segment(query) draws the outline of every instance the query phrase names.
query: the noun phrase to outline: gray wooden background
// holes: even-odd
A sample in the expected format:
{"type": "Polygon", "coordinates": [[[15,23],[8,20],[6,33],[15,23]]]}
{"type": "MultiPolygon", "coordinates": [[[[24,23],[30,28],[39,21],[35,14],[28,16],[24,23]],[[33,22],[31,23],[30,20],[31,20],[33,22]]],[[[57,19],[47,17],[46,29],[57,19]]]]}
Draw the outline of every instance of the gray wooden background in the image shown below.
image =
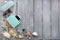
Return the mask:
{"type": "MultiPolygon", "coordinates": [[[[39,34],[38,37],[31,37],[33,38],[29,40],[43,40],[41,39],[46,40],[60,40],[60,0],[15,0],[15,1],[17,5],[15,5],[16,7],[15,13],[20,15],[21,17],[21,23],[19,27],[17,28],[19,29],[26,28],[26,30],[32,33],[33,32],[37,32],[39,34]]],[[[26,39],[24,40],[28,40],[30,39],[26,39]]],[[[1,39],[0,38],[0,40],[1,40],[1,39]]],[[[3,40],[4,40],[4,39],[3,38],[3,40]]],[[[13,40],[13,39],[12,38],[12,40],[13,40]]],[[[15,40],[15,39],[14,38],[14,40],[15,40]]],[[[19,40],[20,40],[20,39],[19,38],[19,40]]]]}

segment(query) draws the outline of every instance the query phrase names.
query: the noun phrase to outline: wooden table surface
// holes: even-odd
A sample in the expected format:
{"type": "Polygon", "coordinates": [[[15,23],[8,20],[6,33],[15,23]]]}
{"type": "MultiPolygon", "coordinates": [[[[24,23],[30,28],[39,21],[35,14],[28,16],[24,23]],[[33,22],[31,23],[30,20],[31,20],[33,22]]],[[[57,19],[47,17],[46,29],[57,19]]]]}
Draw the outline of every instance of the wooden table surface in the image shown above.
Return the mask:
{"type": "MultiPolygon", "coordinates": [[[[60,40],[60,30],[59,32],[60,28],[60,0],[14,0],[15,6],[13,10],[14,12],[12,13],[17,14],[19,14],[21,17],[21,22],[20,20],[21,23],[18,28],[19,29],[26,28],[26,30],[32,33],[33,32],[37,32],[39,34],[38,37],[32,37],[32,39],[29,40],[51,40],[50,39],[54,40],[58,40],[59,39],[60,40]],[[16,4],[17,4],[17,5],[16,6],[16,4]]],[[[24,40],[28,40],[30,39],[25,38],[27,39],[21,39],[24,40]]],[[[5,39],[1,39],[2,37],[1,38],[0,36],[0,40],[4,40],[5,39]]],[[[15,38],[10,39],[13,40],[15,40],[15,38]]],[[[0,13],[1,16],[2,14],[3,13],[0,13]]],[[[20,38],[19,40],[21,40],[20,38]]],[[[1,18],[2,18],[3,17],[1,17],[1,18]]]]}

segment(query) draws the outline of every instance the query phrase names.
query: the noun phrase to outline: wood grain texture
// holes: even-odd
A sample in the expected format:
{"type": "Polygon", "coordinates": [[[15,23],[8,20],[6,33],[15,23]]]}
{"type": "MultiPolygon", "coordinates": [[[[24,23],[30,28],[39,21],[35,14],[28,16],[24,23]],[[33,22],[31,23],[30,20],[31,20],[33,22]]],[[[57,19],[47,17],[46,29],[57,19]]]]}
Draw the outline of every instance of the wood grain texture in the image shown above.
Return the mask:
{"type": "MultiPolygon", "coordinates": [[[[19,39],[19,40],[42,40],[43,39],[43,40],[47,40],[50,39],[50,40],[58,40],[59,39],[60,40],[60,0],[14,0],[14,3],[15,5],[14,5],[15,7],[10,9],[14,11],[13,14],[17,14],[18,15],[19,14],[21,16],[21,21],[20,21],[21,22],[20,25],[18,26],[18,29],[22,29],[25,28],[26,30],[32,33],[32,32],[37,32],[38,33],[38,37],[32,37],[32,39],[25,38],[25,39],[19,39]],[[16,5],[17,4],[17,5],[16,5]]],[[[0,19],[3,19],[1,15],[3,14],[0,12],[0,19]]],[[[11,38],[11,40],[17,40],[15,38],[11,38]]],[[[4,39],[1,39],[1,37],[0,38],[1,40],[5,40],[5,38],[4,39]]],[[[3,5],[4,3],[2,3],[0,6],[3,5]]],[[[0,0],[1,2],[0,3],[3,2],[3,0],[2,1],[0,0]]],[[[7,39],[6,40],[7,40],[7,39]]]]}
{"type": "Polygon", "coordinates": [[[50,39],[50,0],[43,0],[43,38],[44,40],[47,39],[45,40],[50,39]]]}
{"type": "Polygon", "coordinates": [[[58,39],[60,39],[60,0],[58,0],[58,39]]]}
{"type": "Polygon", "coordinates": [[[34,32],[37,32],[38,33],[38,37],[35,37],[34,40],[38,40],[42,39],[42,0],[34,0],[34,20],[33,18],[34,22],[34,32]]]}
{"type": "MultiPolygon", "coordinates": [[[[21,15],[21,26],[20,24],[19,29],[25,28],[28,32],[32,32],[33,30],[33,7],[32,0],[19,0],[18,3],[19,1],[18,5],[19,3],[18,10],[19,11],[18,14],[21,15]]],[[[28,40],[27,38],[26,40],[28,40]]],[[[31,38],[31,40],[32,40],[32,39],[31,38]]]]}
{"type": "MultiPolygon", "coordinates": [[[[25,5],[25,1],[27,0],[22,1],[24,0],[18,0],[18,13],[21,17],[21,21],[19,22],[21,22],[18,28],[19,29],[17,30],[22,29],[26,27],[25,22],[26,24],[26,16],[24,15],[26,15],[24,11],[25,9],[24,10],[25,5]]],[[[23,39],[18,39],[21,40],[25,40],[23,39]]]]}
{"type": "Polygon", "coordinates": [[[19,0],[19,12],[18,12],[21,16],[21,20],[22,22],[20,26],[23,28],[26,28],[27,31],[32,31],[33,26],[33,22],[32,24],[33,20],[32,13],[33,15],[32,11],[33,13],[32,8],[32,0],[27,0],[23,1],[21,0],[21,3],[19,0]]]}
{"type": "Polygon", "coordinates": [[[52,39],[58,39],[58,0],[52,0],[52,9],[51,7],[52,11],[51,15],[52,13],[52,20],[51,18],[52,22],[52,39]]]}

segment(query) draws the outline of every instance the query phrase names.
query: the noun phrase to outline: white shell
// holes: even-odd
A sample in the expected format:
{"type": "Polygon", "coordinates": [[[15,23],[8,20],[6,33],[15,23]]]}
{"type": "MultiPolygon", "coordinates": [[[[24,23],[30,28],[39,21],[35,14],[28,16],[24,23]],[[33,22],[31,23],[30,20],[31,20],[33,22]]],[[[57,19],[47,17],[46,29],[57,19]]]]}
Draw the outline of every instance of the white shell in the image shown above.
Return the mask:
{"type": "Polygon", "coordinates": [[[37,32],[33,32],[32,35],[34,36],[38,36],[38,33],[37,32]]]}
{"type": "Polygon", "coordinates": [[[4,32],[3,34],[6,38],[10,38],[10,34],[8,32],[4,32]]]}
{"type": "Polygon", "coordinates": [[[19,34],[19,38],[24,38],[24,36],[20,35],[19,34]]]}

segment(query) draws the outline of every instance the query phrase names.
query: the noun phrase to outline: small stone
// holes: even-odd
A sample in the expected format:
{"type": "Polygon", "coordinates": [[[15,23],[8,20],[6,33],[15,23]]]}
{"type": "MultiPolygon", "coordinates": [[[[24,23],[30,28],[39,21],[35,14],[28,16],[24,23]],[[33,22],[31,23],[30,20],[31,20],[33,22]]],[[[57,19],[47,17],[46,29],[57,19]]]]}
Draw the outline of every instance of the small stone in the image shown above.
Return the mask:
{"type": "Polygon", "coordinates": [[[12,30],[9,30],[9,34],[12,35],[14,34],[14,30],[10,29],[12,30]]]}
{"type": "Polygon", "coordinates": [[[28,31],[25,35],[29,37],[31,36],[31,33],[29,32],[28,31]]]}
{"type": "Polygon", "coordinates": [[[17,37],[17,34],[15,33],[11,36],[16,37],[17,37]]]}
{"type": "Polygon", "coordinates": [[[19,38],[22,39],[25,37],[23,35],[19,35],[19,38]]]}
{"type": "Polygon", "coordinates": [[[37,32],[33,32],[32,35],[34,36],[38,36],[38,33],[37,32]]]}
{"type": "Polygon", "coordinates": [[[5,33],[2,33],[4,37],[9,38],[10,38],[10,34],[7,32],[3,32],[5,33]]]}
{"type": "Polygon", "coordinates": [[[28,38],[31,39],[31,37],[28,38]]]}

